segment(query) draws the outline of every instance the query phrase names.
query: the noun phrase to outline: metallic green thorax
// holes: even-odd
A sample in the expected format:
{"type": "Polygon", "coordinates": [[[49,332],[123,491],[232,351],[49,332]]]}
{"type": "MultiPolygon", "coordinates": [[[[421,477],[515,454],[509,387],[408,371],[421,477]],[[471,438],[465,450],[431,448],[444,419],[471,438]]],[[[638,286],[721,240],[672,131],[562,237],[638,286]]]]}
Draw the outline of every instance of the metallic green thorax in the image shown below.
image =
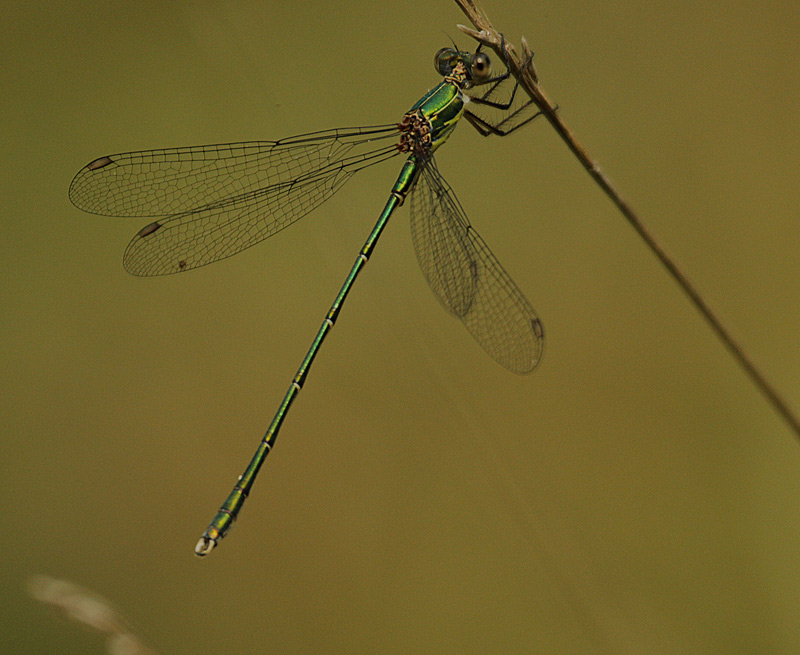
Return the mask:
{"type": "Polygon", "coordinates": [[[434,151],[448,139],[464,112],[464,101],[462,92],[458,85],[450,79],[445,79],[421,98],[408,113],[415,113],[422,116],[430,125],[431,136],[430,151],[434,151]]]}
{"type": "Polygon", "coordinates": [[[274,418],[247,468],[197,544],[195,551],[200,556],[206,555],[230,529],[247,497],[260,468],[276,441],[278,433],[290,407],[303,385],[311,365],[323,341],[336,321],[342,306],[358,274],[366,263],[391,215],[402,203],[413,187],[420,169],[420,161],[426,160],[450,135],[464,112],[464,98],[461,89],[470,84],[469,75],[459,59],[454,66],[447,70],[443,81],[426,94],[407,112],[399,125],[401,139],[397,150],[410,153],[392,189],[391,194],[373,229],[363,246],[335,300],[322,323],[314,340],[290,385],[274,418]]]}

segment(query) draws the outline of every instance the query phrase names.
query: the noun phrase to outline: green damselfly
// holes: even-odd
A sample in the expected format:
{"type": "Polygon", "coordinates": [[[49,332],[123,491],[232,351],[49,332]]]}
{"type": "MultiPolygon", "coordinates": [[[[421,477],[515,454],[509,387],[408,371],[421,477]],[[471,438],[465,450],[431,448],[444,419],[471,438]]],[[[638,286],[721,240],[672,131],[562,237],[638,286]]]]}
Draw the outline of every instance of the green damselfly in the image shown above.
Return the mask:
{"type": "Polygon", "coordinates": [[[540,363],[544,341],[543,327],[531,305],[471,225],[455,195],[440,174],[432,153],[449,138],[462,115],[483,135],[507,135],[539,115],[530,101],[514,104],[516,81],[507,102],[497,100],[510,73],[492,76],[490,58],[478,48],[475,53],[445,47],[435,55],[435,66],[443,81],[423,96],[396,124],[328,130],[274,141],[261,141],[132,152],[99,157],[82,169],[71,183],[69,197],[79,209],[100,215],[157,218],[134,235],[123,256],[124,268],[135,276],[153,276],[182,272],[226,258],[282,230],[326,201],[358,170],[397,156],[407,157],[386,204],[333,303],[249,465],[195,547],[197,555],[207,555],[232,526],[296,396],[303,385],[320,346],[337,317],[355,279],[372,252],[391,214],[410,196],[412,240],[423,275],[443,306],[458,318],[489,355],[512,372],[529,373],[540,363]],[[488,118],[492,112],[501,114],[499,121],[488,118]]]}

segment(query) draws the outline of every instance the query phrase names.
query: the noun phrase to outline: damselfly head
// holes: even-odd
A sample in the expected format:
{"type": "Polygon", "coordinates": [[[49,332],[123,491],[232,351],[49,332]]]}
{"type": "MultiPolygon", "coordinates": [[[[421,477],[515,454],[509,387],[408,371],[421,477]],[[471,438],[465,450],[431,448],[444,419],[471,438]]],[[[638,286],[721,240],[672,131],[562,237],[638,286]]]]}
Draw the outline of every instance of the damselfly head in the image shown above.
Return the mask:
{"type": "Polygon", "coordinates": [[[492,68],[491,61],[487,54],[480,52],[471,53],[457,50],[453,48],[448,47],[440,49],[436,54],[434,61],[437,72],[444,77],[462,75],[468,84],[481,84],[491,78],[492,68]]]}

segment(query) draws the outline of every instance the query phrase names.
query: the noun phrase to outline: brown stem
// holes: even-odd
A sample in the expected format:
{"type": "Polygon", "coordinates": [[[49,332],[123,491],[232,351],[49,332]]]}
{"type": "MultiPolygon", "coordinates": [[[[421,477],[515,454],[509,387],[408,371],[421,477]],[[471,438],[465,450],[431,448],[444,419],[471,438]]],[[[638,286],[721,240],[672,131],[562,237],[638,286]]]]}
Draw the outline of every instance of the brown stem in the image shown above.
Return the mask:
{"type": "Polygon", "coordinates": [[[478,31],[459,25],[462,31],[491,48],[507,62],[510,70],[543,114],[590,175],[612,201],[681,288],[753,382],[793,432],[800,440],[800,421],[776,390],[748,357],[698,291],[659,244],[628,203],[624,200],[611,182],[557,113],[557,108],[549,99],[540,85],[535,69],[530,65],[524,66],[522,62],[529,59],[530,52],[523,38],[522,44],[526,57],[521,61],[512,45],[505,41],[494,28],[483,10],[473,0],[454,0],[478,31]]]}

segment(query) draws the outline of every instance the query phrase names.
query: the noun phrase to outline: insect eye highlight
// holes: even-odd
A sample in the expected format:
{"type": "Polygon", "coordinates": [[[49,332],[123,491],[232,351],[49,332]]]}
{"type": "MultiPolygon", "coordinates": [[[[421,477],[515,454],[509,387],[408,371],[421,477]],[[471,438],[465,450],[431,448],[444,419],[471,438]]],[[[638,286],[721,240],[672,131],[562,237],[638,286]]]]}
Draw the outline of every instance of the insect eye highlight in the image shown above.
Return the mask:
{"type": "Polygon", "coordinates": [[[491,61],[487,55],[483,53],[477,53],[473,59],[470,68],[470,72],[472,79],[478,82],[487,80],[491,75],[492,68],[491,61]]]}

